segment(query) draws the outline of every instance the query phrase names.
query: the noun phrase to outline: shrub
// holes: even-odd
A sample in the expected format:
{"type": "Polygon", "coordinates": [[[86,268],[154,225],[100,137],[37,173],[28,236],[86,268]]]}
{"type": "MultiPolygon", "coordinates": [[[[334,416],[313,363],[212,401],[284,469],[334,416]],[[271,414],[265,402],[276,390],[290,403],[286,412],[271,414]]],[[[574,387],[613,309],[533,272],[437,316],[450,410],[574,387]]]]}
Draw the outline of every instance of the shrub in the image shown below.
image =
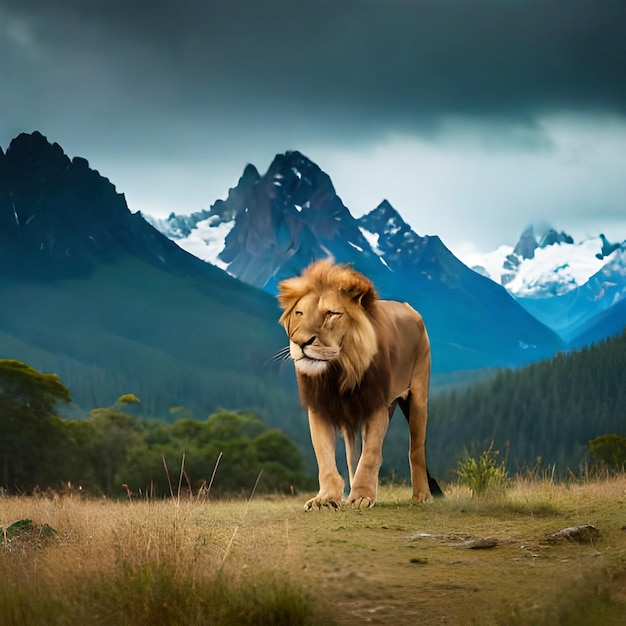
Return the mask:
{"type": "Polygon", "coordinates": [[[500,492],[504,490],[509,482],[509,478],[505,462],[498,459],[499,452],[493,449],[494,444],[492,440],[487,450],[486,448],[477,458],[468,454],[458,462],[455,472],[457,475],[460,483],[468,487],[475,496],[485,495],[489,492],[500,492]]]}
{"type": "Polygon", "coordinates": [[[622,436],[615,434],[609,434],[601,436],[595,437],[588,442],[587,447],[588,451],[594,458],[597,463],[601,463],[612,469],[623,469],[626,465],[626,436],[622,436]]]}

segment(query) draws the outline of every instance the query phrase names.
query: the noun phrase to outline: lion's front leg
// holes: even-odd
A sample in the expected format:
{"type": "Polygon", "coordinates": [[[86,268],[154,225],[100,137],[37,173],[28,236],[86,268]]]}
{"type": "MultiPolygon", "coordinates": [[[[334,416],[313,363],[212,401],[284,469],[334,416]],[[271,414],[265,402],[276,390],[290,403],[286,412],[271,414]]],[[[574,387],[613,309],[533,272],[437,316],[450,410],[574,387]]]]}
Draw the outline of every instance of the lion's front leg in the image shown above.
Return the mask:
{"type": "Polygon", "coordinates": [[[305,511],[326,506],[337,508],[341,503],[343,495],[344,481],[338,471],[336,463],[336,439],[337,435],[334,426],[326,419],[309,408],[308,414],[311,437],[318,466],[319,491],[316,496],[305,503],[305,511]]]}
{"type": "Polygon", "coordinates": [[[385,409],[375,414],[364,423],[362,432],[363,438],[363,447],[361,455],[348,498],[348,503],[359,508],[367,508],[373,506],[376,500],[379,472],[382,461],[382,448],[384,439],[389,423],[389,412],[385,409]]]}

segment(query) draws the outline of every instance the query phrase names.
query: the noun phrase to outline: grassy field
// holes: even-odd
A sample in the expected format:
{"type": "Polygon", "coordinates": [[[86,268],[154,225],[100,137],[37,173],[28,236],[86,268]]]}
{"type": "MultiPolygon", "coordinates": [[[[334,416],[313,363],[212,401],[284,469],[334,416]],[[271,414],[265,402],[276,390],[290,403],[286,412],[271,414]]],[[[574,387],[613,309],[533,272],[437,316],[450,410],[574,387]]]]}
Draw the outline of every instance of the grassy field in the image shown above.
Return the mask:
{"type": "Polygon", "coordinates": [[[623,624],[626,617],[626,475],[559,485],[548,480],[519,479],[500,497],[474,498],[465,489],[451,485],[444,498],[427,505],[411,505],[409,488],[390,484],[381,488],[379,503],[371,510],[343,509],[304,513],[301,507],[307,496],[255,498],[250,501],[131,501],[89,500],[74,496],[0,497],[0,623],[5,626],[38,624],[177,625],[226,624],[527,624],[600,625],[623,624]],[[552,532],[589,523],[598,531],[581,537],[547,539],[552,532]]]}

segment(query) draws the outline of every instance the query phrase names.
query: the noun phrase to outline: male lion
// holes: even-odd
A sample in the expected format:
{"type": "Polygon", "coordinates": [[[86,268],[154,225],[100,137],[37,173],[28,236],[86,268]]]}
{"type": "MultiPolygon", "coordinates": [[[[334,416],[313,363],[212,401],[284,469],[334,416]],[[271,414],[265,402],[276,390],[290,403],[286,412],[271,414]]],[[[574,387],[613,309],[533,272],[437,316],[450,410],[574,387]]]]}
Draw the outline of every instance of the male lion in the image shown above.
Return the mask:
{"type": "MultiPolygon", "coordinates": [[[[426,502],[431,496],[425,458],[425,444],[430,363],[430,343],[421,315],[406,303],[380,300],[370,280],[350,267],[326,260],[314,263],[299,276],[282,281],[279,285],[278,299],[283,311],[279,321],[288,333],[290,355],[294,362],[301,399],[308,412],[310,431],[319,471],[319,493],[305,504],[305,510],[327,506],[337,507],[342,501],[344,482],[338,471],[335,458],[336,435],[339,430],[345,441],[350,484],[349,503],[357,507],[372,507],[376,500],[383,441],[395,406],[399,404],[408,421],[410,432],[410,460],[413,500],[426,502]]],[[[430,478],[434,493],[442,493],[435,481],[430,478]]]]}

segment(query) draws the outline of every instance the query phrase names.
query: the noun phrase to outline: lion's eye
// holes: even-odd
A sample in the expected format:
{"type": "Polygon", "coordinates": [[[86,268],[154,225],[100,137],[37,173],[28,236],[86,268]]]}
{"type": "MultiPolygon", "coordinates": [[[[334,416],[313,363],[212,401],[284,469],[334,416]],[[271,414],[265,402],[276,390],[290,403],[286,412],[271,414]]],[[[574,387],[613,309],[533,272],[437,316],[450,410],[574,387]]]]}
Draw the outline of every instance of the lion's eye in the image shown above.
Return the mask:
{"type": "Polygon", "coordinates": [[[340,312],[332,311],[328,310],[326,315],[328,319],[337,318],[339,317],[343,314],[340,312]]]}
{"type": "Polygon", "coordinates": [[[303,312],[299,310],[296,310],[295,313],[296,316],[302,316],[303,314],[303,312]]]}

